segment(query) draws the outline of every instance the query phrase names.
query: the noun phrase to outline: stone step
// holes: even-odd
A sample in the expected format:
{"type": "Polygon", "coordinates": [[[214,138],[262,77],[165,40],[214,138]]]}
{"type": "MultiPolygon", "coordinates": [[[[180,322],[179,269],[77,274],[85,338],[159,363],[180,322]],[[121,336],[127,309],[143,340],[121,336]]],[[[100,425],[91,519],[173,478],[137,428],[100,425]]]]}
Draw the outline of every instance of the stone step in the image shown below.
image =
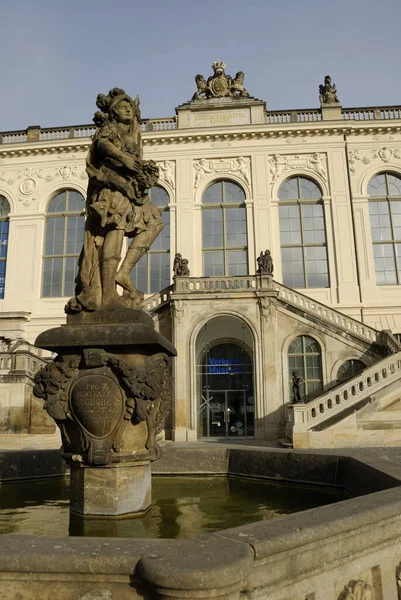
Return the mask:
{"type": "Polygon", "coordinates": [[[293,445],[291,441],[287,439],[282,438],[278,440],[279,444],[282,448],[291,449],[293,448],[293,445]]]}

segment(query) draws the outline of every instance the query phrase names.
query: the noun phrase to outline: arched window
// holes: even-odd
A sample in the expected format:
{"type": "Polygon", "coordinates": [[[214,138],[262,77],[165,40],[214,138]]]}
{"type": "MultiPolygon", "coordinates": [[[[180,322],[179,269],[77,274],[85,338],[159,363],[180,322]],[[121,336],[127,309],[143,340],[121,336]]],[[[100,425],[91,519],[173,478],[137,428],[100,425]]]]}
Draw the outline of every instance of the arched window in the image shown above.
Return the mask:
{"type": "Polygon", "coordinates": [[[46,226],[44,255],[43,260],[43,276],[42,297],[62,297],[73,296],[75,287],[75,280],[78,270],[77,263],[84,239],[84,215],[85,201],[82,195],[74,190],[62,190],[48,204],[46,217],[47,221],[46,226]]]}
{"type": "Polygon", "coordinates": [[[351,359],[344,362],[339,368],[337,372],[337,382],[343,382],[359,374],[364,369],[366,365],[362,361],[354,359],[351,359]]]}
{"type": "Polygon", "coordinates": [[[155,293],[167,287],[170,283],[170,212],[168,207],[170,199],[168,194],[163,187],[155,186],[150,191],[151,200],[161,211],[164,224],[164,228],[158,236],[147,253],[140,260],[131,273],[131,278],[134,284],[138,289],[146,294],[155,293]]]}
{"type": "Polygon", "coordinates": [[[319,344],[314,338],[307,336],[298,336],[292,342],[289,347],[288,354],[288,364],[290,383],[290,397],[292,400],[292,371],[297,371],[304,381],[304,399],[309,400],[320,393],[323,387],[321,349],[319,344]]]}
{"type": "Polygon", "coordinates": [[[202,197],[203,264],[203,276],[238,275],[244,275],[248,273],[247,241],[247,234],[245,200],[245,193],[240,186],[232,182],[222,180],[212,184],[207,188],[202,197]]]}
{"type": "Polygon", "coordinates": [[[8,201],[5,197],[0,195],[0,299],[4,299],[5,286],[6,268],[7,251],[8,243],[9,225],[9,221],[8,217],[10,210],[10,205],[8,201]]]}
{"type": "Polygon", "coordinates": [[[321,189],[313,182],[303,177],[295,177],[283,183],[279,191],[280,204],[279,209],[280,231],[283,281],[284,285],[294,288],[320,288],[329,286],[329,279],[324,215],[321,189]]]}
{"type": "Polygon", "coordinates": [[[372,178],[368,185],[369,205],[371,228],[377,285],[388,285],[401,284],[401,178],[389,173],[384,173],[372,178]]]}

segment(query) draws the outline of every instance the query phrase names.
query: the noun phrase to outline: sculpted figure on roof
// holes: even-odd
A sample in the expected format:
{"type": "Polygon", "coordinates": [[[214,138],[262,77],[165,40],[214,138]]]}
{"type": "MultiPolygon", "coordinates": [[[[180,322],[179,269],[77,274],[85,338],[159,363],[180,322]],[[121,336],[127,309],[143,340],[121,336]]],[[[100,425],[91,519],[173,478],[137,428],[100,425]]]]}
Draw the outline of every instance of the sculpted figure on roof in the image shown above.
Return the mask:
{"type": "Polygon", "coordinates": [[[244,74],[241,70],[236,74],[235,79],[225,73],[226,64],[220,60],[216,60],[212,66],[214,74],[206,80],[201,74],[196,75],[195,80],[197,86],[197,90],[193,96],[191,101],[227,97],[244,98],[250,96],[244,86],[244,74]]]}
{"type": "Polygon", "coordinates": [[[335,84],[331,82],[331,76],[327,75],[324,81],[324,85],[319,85],[319,98],[321,104],[339,104],[339,100],[337,94],[337,90],[335,84]]]}
{"type": "Polygon", "coordinates": [[[79,261],[79,270],[76,282],[76,296],[67,303],[66,312],[70,313],[122,306],[131,307],[140,306],[144,294],[137,290],[131,281],[130,274],[134,266],[147,251],[164,226],[159,209],[150,202],[149,190],[158,180],[158,168],[154,162],[143,160],[138,95],[134,100],[119,88],[113,88],[107,96],[99,93],[96,103],[100,110],[94,114],[94,121],[98,128],[93,140],[86,163],[86,169],[89,179],[86,206],[87,215],[83,246],[79,261]],[[125,257],[119,268],[124,236],[132,240],[125,257]],[[117,283],[123,288],[123,297],[117,293],[117,283]]]}

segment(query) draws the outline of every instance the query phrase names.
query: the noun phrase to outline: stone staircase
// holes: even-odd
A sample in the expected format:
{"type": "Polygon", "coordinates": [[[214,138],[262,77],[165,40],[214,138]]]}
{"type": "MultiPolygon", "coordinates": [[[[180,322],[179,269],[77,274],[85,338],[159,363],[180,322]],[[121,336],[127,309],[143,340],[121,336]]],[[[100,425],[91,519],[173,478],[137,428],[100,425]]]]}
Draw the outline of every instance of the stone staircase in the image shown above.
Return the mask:
{"type": "Polygon", "coordinates": [[[364,370],[358,375],[322,394],[307,404],[296,404],[287,408],[287,418],[286,435],[292,442],[294,448],[311,448],[384,445],[382,446],[401,446],[401,348],[397,352],[386,357],[364,370]]]}

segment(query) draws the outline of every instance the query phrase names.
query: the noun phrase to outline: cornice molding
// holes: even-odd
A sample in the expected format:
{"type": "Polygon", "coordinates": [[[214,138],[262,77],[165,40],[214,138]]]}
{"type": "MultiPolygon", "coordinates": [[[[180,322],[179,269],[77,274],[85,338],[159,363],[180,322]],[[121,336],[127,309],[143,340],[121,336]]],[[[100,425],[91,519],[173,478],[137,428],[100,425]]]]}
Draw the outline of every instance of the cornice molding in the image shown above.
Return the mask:
{"type": "MultiPolygon", "coordinates": [[[[354,135],[364,137],[370,135],[392,134],[401,132],[401,119],[390,121],[368,121],[364,122],[352,121],[313,122],[232,126],[228,128],[221,127],[202,129],[182,129],[142,132],[143,145],[149,149],[161,146],[188,144],[196,142],[218,144],[226,144],[241,141],[257,141],[280,140],[285,143],[304,144],[310,139],[332,136],[354,135]]],[[[39,155],[56,156],[64,155],[70,159],[81,158],[80,153],[87,153],[91,143],[91,137],[74,140],[43,141],[37,142],[26,142],[0,145],[0,161],[5,158],[34,157],[39,155]]]]}

